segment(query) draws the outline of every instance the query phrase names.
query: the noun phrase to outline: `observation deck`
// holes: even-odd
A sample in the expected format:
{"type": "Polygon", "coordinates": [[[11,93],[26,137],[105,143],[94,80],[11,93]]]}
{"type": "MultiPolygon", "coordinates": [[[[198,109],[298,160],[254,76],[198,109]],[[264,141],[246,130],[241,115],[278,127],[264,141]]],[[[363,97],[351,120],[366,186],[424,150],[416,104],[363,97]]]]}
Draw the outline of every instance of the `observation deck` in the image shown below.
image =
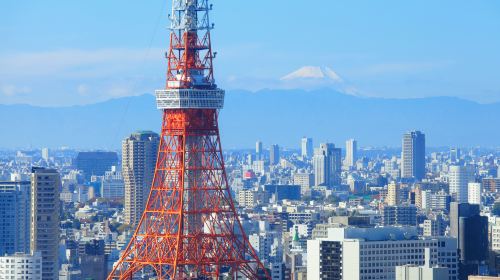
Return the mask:
{"type": "Polygon", "coordinates": [[[157,104],[157,108],[161,110],[166,109],[222,109],[224,104],[225,91],[221,89],[164,89],[155,91],[157,104]]]}

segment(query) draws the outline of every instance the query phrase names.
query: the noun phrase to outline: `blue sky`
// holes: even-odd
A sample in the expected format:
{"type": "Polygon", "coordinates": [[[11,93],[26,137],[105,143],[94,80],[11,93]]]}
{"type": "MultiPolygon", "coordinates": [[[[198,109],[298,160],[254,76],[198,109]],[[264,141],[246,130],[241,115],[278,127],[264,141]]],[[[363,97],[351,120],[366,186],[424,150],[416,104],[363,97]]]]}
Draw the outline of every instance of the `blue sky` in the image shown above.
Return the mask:
{"type": "MultiPolygon", "coordinates": [[[[211,18],[216,28],[213,33],[213,45],[218,54],[215,64],[216,78],[220,86],[229,89],[244,89],[255,90],[275,87],[280,78],[304,66],[322,66],[332,68],[350,88],[354,88],[357,94],[368,97],[403,98],[434,96],[454,96],[480,102],[500,102],[500,30],[500,1],[424,0],[417,1],[303,0],[213,0],[214,7],[211,18]]],[[[0,104],[24,103],[51,106],[94,103],[112,98],[147,93],[163,87],[166,63],[163,54],[168,46],[167,16],[170,5],[168,0],[129,1],[105,0],[44,1],[28,0],[22,1],[6,0],[0,2],[0,104]]]]}

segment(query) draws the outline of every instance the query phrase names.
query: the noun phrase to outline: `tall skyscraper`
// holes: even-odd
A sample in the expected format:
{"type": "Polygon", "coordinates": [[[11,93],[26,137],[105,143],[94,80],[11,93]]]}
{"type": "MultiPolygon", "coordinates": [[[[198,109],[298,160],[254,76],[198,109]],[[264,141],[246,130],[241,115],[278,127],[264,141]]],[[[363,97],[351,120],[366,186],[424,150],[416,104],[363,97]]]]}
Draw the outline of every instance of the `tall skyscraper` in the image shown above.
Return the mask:
{"type": "Polygon", "coordinates": [[[48,161],[49,159],[49,149],[47,148],[42,148],[41,152],[41,156],[43,160],[48,161]]]}
{"type": "Polygon", "coordinates": [[[31,254],[35,254],[36,251],[41,252],[42,256],[42,280],[49,280],[58,279],[58,272],[59,228],[60,219],[59,196],[59,190],[61,187],[61,181],[59,173],[55,169],[51,169],[39,167],[33,167],[31,175],[31,232],[30,236],[31,250],[31,254]]]}
{"type": "Polygon", "coordinates": [[[480,215],[480,206],[476,204],[462,203],[452,202],[450,208],[450,236],[456,238],[458,243],[459,267],[459,279],[466,280],[469,275],[477,275],[479,272],[479,265],[488,258],[488,217],[480,215]]]}
{"type": "Polygon", "coordinates": [[[341,148],[335,148],[335,145],[331,143],[322,143],[319,148],[315,148],[313,160],[315,179],[315,185],[319,186],[320,185],[330,186],[331,187],[339,185],[341,182],[340,174],[341,170],[341,148]]]}
{"type": "Polygon", "coordinates": [[[458,163],[460,160],[461,155],[460,150],[459,148],[455,147],[450,149],[450,162],[453,163],[458,163]]]}
{"type": "Polygon", "coordinates": [[[18,252],[29,253],[30,247],[30,217],[31,213],[30,196],[30,181],[10,181],[8,182],[0,182],[0,256],[7,254],[13,254],[18,252]]]}
{"type": "Polygon", "coordinates": [[[345,163],[347,167],[354,167],[357,160],[357,141],[354,139],[350,139],[346,141],[346,154],[345,163]]]}
{"type": "Polygon", "coordinates": [[[463,203],[468,203],[468,183],[474,182],[474,172],[471,166],[454,165],[449,167],[449,194],[454,198],[456,202],[463,203]]]}
{"type": "Polygon", "coordinates": [[[419,181],[425,177],[425,134],[419,131],[412,131],[404,134],[402,142],[402,164],[401,177],[407,179],[412,178],[419,181]]]}
{"type": "Polygon", "coordinates": [[[280,160],[280,149],[278,145],[276,144],[272,144],[270,148],[270,163],[271,165],[275,165],[279,164],[280,160]]]}
{"type": "Polygon", "coordinates": [[[263,158],[263,145],[262,141],[257,141],[256,144],[255,150],[256,156],[256,160],[262,160],[263,158]]]}
{"type": "Polygon", "coordinates": [[[146,201],[152,184],[157,157],[159,141],[159,135],[153,132],[147,131],[142,131],[134,133],[122,141],[122,174],[125,186],[124,218],[126,223],[136,226],[139,221],[144,210],[146,201]]]}
{"type": "Polygon", "coordinates": [[[301,140],[301,156],[307,158],[311,158],[313,155],[313,142],[312,138],[303,137],[301,140]]]}

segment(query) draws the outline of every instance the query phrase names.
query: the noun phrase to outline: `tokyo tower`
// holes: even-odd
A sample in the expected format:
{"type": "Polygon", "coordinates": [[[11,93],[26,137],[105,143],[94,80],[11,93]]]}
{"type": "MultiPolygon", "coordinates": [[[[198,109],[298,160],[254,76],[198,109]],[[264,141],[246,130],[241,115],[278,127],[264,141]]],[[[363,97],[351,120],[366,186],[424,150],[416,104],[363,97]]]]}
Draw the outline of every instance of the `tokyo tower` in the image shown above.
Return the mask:
{"type": "Polygon", "coordinates": [[[218,279],[271,279],[249,243],[238,217],[230,192],[224,165],[218,125],[218,112],[223,106],[225,93],[215,85],[212,61],[214,57],[211,47],[210,31],[213,27],[209,20],[209,12],[213,7],[205,0],[173,0],[171,19],[170,49],[167,53],[168,67],[166,89],[156,91],[157,107],[163,111],[163,120],[155,174],[146,206],[135,232],[108,279],[218,279]]]}

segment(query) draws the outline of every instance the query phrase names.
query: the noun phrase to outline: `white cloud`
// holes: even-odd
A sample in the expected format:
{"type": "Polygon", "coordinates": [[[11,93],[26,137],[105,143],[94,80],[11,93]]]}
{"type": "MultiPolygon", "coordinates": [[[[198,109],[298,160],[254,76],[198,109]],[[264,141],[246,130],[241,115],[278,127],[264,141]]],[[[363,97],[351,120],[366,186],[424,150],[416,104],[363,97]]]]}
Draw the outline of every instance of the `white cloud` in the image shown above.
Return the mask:
{"type": "Polygon", "coordinates": [[[4,96],[11,97],[22,94],[26,94],[31,92],[31,89],[28,87],[20,87],[13,85],[4,85],[0,87],[0,91],[4,96]]]}
{"type": "Polygon", "coordinates": [[[119,49],[73,50],[15,53],[0,53],[0,103],[25,103],[46,106],[55,106],[93,103],[113,98],[148,93],[164,85],[164,78],[167,65],[161,49],[119,49]],[[26,93],[30,93],[30,98],[26,98],[26,93]]]}
{"type": "Polygon", "coordinates": [[[90,75],[97,76],[103,74],[109,74],[109,70],[121,70],[135,66],[140,63],[144,63],[154,61],[161,61],[161,50],[157,49],[150,51],[143,49],[134,50],[132,49],[102,49],[98,50],[66,50],[42,52],[20,53],[16,53],[4,54],[0,56],[0,75],[5,78],[32,77],[60,76],[61,77],[77,77],[81,76],[85,77],[90,75]]]}
{"type": "Polygon", "coordinates": [[[78,85],[77,89],[77,93],[80,95],[84,96],[88,94],[89,92],[89,88],[88,86],[84,84],[79,84],[81,85],[78,85]]]}

